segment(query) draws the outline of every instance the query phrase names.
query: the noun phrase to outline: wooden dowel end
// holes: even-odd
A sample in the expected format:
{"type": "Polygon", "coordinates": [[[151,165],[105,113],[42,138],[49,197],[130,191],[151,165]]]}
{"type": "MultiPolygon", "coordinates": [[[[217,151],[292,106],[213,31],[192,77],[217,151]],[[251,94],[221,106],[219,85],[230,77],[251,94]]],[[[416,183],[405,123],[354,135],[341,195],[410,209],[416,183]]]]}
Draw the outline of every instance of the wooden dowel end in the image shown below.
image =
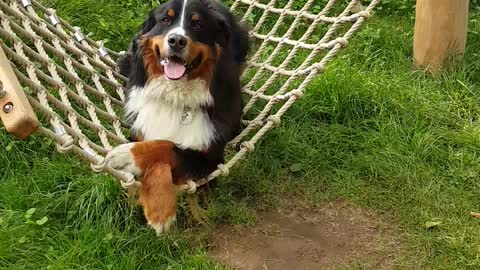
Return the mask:
{"type": "Polygon", "coordinates": [[[38,120],[29,102],[27,97],[20,84],[1,46],[0,47],[0,118],[7,131],[11,134],[20,139],[25,139],[30,135],[38,128],[39,124],[38,120]]]}

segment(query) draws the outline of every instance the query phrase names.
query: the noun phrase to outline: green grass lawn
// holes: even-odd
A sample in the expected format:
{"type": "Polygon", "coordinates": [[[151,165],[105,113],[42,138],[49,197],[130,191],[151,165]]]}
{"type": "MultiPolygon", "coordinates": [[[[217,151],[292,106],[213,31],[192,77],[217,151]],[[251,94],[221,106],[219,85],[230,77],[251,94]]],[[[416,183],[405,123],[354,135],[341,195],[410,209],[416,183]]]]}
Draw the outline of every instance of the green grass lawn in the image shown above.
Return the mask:
{"type": "MultiPolygon", "coordinates": [[[[345,200],[388,216],[402,230],[403,244],[408,256],[396,262],[395,269],[480,269],[480,220],[470,217],[470,211],[480,211],[480,9],[472,7],[470,18],[468,49],[461,65],[436,77],[428,76],[412,68],[413,1],[386,1],[350,44],[349,48],[330,65],[326,72],[312,83],[305,98],[291,109],[284,119],[283,127],[270,132],[251,156],[233,171],[231,176],[218,180],[218,187],[208,197],[208,210],[214,223],[246,224],[254,226],[254,212],[260,209],[273,208],[286,198],[296,198],[314,205],[324,201],[345,200]],[[430,230],[425,229],[425,222],[438,221],[440,225],[430,230]]],[[[130,205],[117,181],[105,174],[93,174],[85,164],[75,157],[58,154],[50,140],[34,136],[24,142],[15,140],[0,129],[0,269],[225,269],[208,256],[206,236],[208,230],[190,223],[186,213],[181,210],[177,229],[164,237],[156,238],[153,232],[139,223],[134,206],[130,205]]],[[[109,48],[122,51],[155,1],[141,0],[116,1],[96,0],[45,0],[47,4],[56,8],[61,16],[93,33],[94,38],[107,38],[109,48]]]]}

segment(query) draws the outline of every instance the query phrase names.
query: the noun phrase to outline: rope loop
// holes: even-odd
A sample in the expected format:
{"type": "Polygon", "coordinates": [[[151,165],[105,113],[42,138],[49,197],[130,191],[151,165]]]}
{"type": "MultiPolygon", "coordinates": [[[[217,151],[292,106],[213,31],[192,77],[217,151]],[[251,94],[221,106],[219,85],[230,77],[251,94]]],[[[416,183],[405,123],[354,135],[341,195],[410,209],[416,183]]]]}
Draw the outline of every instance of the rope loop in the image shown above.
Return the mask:
{"type": "Polygon", "coordinates": [[[181,190],[189,194],[193,194],[197,191],[197,187],[196,183],[192,180],[188,180],[187,183],[181,186],[181,190]]]}
{"type": "Polygon", "coordinates": [[[106,165],[106,160],[103,156],[97,155],[97,157],[96,157],[98,162],[95,164],[96,163],[91,163],[90,165],[93,171],[97,173],[102,172],[104,169],[106,165]]]}
{"type": "Polygon", "coordinates": [[[310,73],[312,69],[317,69],[320,73],[324,71],[325,70],[325,66],[321,63],[316,63],[312,65],[310,71],[310,73]]]}
{"type": "Polygon", "coordinates": [[[343,37],[339,37],[334,40],[339,44],[341,44],[342,48],[346,47],[346,45],[347,47],[349,43],[347,39],[343,37]]]}
{"type": "Polygon", "coordinates": [[[70,152],[73,148],[74,143],[74,139],[69,135],[65,133],[65,134],[62,135],[63,143],[61,144],[57,144],[56,147],[58,152],[64,154],[70,152]]]}
{"type": "Polygon", "coordinates": [[[230,174],[230,170],[223,164],[219,164],[217,167],[220,172],[222,176],[228,176],[230,174]]]}
{"type": "Polygon", "coordinates": [[[369,19],[371,15],[371,14],[370,12],[365,10],[366,11],[362,11],[358,13],[358,16],[362,17],[366,19],[369,19]]]}
{"type": "Polygon", "coordinates": [[[251,153],[255,151],[255,147],[254,144],[248,141],[245,141],[241,143],[241,147],[245,149],[249,153],[251,153]]]}
{"type": "Polygon", "coordinates": [[[135,175],[133,175],[129,173],[123,173],[125,174],[125,178],[123,178],[120,180],[121,186],[125,189],[129,189],[133,187],[138,186],[141,184],[136,181],[134,176],[135,175]]]}
{"type": "Polygon", "coordinates": [[[275,115],[272,115],[268,117],[268,121],[273,123],[273,125],[277,127],[281,125],[281,118],[275,115]]]}
{"type": "Polygon", "coordinates": [[[292,91],[292,95],[294,96],[298,99],[299,99],[303,98],[304,94],[305,93],[301,90],[294,90],[296,91],[292,91]]]}

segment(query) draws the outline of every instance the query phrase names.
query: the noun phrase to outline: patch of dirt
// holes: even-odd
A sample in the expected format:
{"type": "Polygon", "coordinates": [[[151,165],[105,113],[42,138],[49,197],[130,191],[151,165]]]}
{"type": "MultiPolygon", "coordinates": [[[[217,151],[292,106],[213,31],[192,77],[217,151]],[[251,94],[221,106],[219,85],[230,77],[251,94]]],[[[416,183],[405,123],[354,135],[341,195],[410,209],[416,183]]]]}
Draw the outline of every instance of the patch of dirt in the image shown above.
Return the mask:
{"type": "Polygon", "coordinates": [[[211,240],[211,255],[236,269],[254,270],[259,269],[264,270],[289,269],[287,270],[329,269],[359,264],[377,269],[390,269],[399,251],[399,234],[395,232],[391,225],[377,215],[366,210],[344,202],[336,202],[314,208],[299,208],[289,209],[282,212],[267,212],[259,213],[259,220],[255,226],[245,227],[235,227],[223,225],[216,229],[211,240]]]}

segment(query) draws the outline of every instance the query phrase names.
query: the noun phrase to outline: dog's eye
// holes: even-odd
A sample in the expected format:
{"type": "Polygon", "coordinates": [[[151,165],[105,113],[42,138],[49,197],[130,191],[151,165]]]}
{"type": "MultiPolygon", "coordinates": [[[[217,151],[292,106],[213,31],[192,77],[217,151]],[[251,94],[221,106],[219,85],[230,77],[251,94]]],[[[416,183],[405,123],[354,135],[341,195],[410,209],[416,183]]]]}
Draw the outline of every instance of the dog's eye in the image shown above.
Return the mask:
{"type": "Polygon", "coordinates": [[[162,23],[169,25],[171,21],[170,17],[165,17],[161,19],[162,23]]]}
{"type": "Polygon", "coordinates": [[[202,29],[202,25],[198,22],[193,22],[192,27],[192,29],[196,31],[200,31],[202,29]]]}

